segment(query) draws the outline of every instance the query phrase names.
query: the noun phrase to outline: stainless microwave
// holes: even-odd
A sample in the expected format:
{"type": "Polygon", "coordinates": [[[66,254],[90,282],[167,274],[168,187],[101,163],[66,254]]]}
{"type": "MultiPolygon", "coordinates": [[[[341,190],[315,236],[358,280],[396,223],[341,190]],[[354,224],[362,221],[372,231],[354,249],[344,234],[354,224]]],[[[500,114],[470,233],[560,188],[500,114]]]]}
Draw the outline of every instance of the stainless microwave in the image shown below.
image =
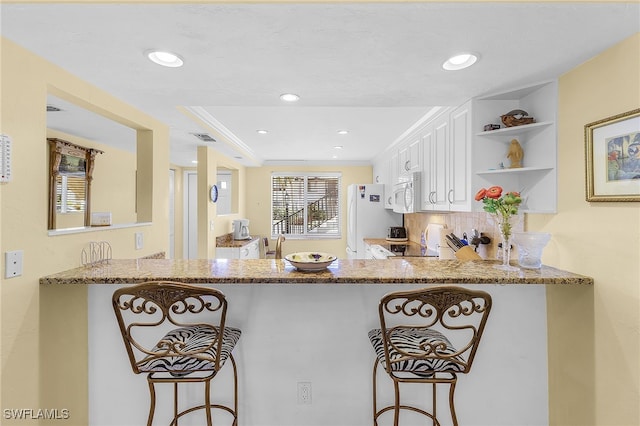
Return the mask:
{"type": "Polygon", "coordinates": [[[414,213],[419,211],[421,204],[420,200],[421,186],[421,176],[420,172],[412,172],[410,173],[405,173],[400,175],[393,187],[393,211],[399,213],[414,213]]]}

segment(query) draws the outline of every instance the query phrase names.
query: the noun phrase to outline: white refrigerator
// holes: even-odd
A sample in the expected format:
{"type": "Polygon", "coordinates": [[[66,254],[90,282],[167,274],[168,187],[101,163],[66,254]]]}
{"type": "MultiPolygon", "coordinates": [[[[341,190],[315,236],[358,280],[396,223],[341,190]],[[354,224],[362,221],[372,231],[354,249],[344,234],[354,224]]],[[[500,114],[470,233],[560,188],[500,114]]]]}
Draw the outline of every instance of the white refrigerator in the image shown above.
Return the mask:
{"type": "Polygon", "coordinates": [[[403,215],[384,208],[384,184],[353,184],[348,186],[347,191],[347,259],[365,259],[364,238],[386,238],[389,226],[402,226],[403,215]]]}

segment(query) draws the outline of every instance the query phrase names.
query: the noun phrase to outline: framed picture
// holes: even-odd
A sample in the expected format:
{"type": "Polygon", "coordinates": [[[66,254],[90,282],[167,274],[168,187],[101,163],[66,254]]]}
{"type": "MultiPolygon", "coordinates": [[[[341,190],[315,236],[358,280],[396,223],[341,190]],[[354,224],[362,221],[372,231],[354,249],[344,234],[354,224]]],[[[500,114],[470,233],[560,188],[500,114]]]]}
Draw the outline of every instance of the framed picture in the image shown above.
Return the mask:
{"type": "Polygon", "coordinates": [[[585,125],[586,181],[586,201],[640,201],[640,108],[585,125]]]}

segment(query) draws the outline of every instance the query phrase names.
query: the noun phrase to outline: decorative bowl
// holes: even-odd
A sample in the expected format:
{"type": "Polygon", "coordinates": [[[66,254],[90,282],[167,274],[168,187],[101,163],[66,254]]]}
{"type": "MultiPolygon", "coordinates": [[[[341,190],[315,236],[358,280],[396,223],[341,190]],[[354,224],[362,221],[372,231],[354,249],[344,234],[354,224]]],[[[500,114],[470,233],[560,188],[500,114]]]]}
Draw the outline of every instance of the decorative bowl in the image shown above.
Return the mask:
{"type": "Polygon", "coordinates": [[[304,271],[319,271],[328,267],[332,262],[336,260],[336,256],[330,254],[319,252],[295,252],[297,253],[292,253],[285,256],[285,260],[286,260],[299,270],[304,271]]]}

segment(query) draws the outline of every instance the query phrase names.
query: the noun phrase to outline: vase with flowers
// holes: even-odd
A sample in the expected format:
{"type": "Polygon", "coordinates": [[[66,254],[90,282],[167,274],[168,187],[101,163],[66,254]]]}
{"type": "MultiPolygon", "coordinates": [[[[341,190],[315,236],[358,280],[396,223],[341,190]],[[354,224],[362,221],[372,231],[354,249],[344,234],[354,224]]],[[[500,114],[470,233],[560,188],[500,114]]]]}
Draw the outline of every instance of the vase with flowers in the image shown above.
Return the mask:
{"type": "Polygon", "coordinates": [[[487,189],[483,188],[479,190],[475,196],[475,201],[482,201],[484,211],[493,215],[496,219],[501,238],[503,253],[502,265],[495,265],[496,268],[508,271],[518,270],[518,268],[510,265],[511,241],[513,227],[517,218],[519,206],[523,202],[519,192],[508,192],[503,195],[503,189],[499,186],[493,186],[487,189]]]}

